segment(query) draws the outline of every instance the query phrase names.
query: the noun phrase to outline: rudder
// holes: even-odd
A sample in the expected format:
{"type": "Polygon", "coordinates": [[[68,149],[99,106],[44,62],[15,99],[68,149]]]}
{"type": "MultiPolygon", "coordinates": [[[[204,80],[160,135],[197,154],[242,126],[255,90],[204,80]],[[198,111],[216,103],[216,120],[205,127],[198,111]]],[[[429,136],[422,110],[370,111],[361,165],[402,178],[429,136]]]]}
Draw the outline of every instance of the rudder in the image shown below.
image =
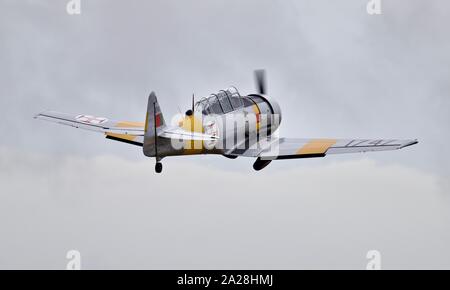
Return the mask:
{"type": "Polygon", "coordinates": [[[157,148],[158,150],[158,131],[162,128],[166,126],[164,118],[157,100],[155,92],[151,92],[148,98],[148,103],[145,124],[145,129],[144,142],[143,149],[144,155],[153,157],[158,155],[157,148]]]}

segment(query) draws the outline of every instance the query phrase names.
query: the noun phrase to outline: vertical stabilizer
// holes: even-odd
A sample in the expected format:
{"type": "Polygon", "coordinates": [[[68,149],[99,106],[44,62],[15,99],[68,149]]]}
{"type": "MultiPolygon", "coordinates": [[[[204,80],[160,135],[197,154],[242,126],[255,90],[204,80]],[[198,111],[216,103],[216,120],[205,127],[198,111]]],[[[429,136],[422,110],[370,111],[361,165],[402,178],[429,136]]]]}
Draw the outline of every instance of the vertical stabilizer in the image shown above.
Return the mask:
{"type": "Polygon", "coordinates": [[[155,93],[151,92],[148,99],[148,103],[145,124],[145,131],[144,140],[143,151],[146,156],[154,157],[158,155],[158,134],[159,130],[165,127],[165,121],[159,106],[155,93]]]}

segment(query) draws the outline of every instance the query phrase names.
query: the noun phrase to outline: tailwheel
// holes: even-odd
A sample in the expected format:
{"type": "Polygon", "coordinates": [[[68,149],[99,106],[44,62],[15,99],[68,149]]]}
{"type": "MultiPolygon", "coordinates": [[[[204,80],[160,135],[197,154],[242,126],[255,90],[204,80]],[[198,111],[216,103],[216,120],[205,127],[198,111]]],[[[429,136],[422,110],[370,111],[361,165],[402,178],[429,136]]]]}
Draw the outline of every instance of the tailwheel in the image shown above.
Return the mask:
{"type": "Polygon", "coordinates": [[[155,165],[155,172],[157,173],[161,173],[162,171],[162,164],[161,162],[157,162],[155,165]]]}

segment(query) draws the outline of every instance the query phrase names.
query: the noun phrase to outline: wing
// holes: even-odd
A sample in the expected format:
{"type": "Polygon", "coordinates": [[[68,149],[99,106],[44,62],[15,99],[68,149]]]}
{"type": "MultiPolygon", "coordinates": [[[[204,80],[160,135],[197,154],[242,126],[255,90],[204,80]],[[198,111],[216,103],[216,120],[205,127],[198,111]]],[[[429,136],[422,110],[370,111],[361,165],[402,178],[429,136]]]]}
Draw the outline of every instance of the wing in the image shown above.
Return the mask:
{"type": "MultiPolygon", "coordinates": [[[[122,142],[139,146],[143,146],[145,130],[145,122],[123,121],[111,120],[104,117],[98,117],[90,115],[74,115],[51,111],[46,111],[36,115],[35,118],[60,124],[66,125],[77,128],[103,133],[106,138],[122,142]]],[[[157,129],[159,137],[170,138],[180,140],[216,140],[218,137],[205,134],[187,131],[181,128],[165,126],[157,129]]]]}
{"type": "Polygon", "coordinates": [[[299,158],[322,157],[328,154],[336,154],[375,151],[394,150],[417,144],[417,140],[374,139],[306,139],[284,138],[271,138],[259,142],[256,147],[245,150],[233,149],[228,155],[256,157],[267,160],[299,158]]]}
{"type": "Polygon", "coordinates": [[[180,140],[195,141],[212,141],[217,140],[220,138],[219,137],[215,135],[211,135],[197,132],[189,131],[179,127],[164,127],[158,135],[160,137],[164,137],[164,138],[180,140]]]}
{"type": "Polygon", "coordinates": [[[77,128],[94,131],[101,132],[112,132],[126,134],[143,135],[144,129],[144,122],[120,121],[116,121],[103,117],[97,117],[90,115],[71,115],[69,114],[51,111],[46,111],[36,115],[35,118],[53,122],[60,124],[71,126],[77,128]]]}
{"type": "Polygon", "coordinates": [[[145,132],[144,123],[145,122],[122,121],[113,120],[103,117],[82,114],[74,115],[51,111],[46,111],[36,115],[35,118],[81,129],[103,133],[106,138],[131,144],[139,146],[142,146],[144,137],[143,136],[145,132]]]}

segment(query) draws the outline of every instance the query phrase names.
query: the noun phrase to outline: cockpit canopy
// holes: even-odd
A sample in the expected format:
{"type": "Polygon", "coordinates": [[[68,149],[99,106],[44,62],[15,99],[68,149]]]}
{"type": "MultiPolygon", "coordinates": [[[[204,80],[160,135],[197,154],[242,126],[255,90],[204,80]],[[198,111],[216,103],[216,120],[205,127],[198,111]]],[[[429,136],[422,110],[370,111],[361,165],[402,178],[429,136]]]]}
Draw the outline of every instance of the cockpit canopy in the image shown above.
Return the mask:
{"type": "Polygon", "coordinates": [[[222,90],[215,94],[212,94],[208,97],[203,98],[195,104],[195,111],[201,111],[204,115],[213,114],[225,114],[234,111],[243,107],[244,105],[243,98],[235,87],[231,87],[225,90],[222,90]]]}

